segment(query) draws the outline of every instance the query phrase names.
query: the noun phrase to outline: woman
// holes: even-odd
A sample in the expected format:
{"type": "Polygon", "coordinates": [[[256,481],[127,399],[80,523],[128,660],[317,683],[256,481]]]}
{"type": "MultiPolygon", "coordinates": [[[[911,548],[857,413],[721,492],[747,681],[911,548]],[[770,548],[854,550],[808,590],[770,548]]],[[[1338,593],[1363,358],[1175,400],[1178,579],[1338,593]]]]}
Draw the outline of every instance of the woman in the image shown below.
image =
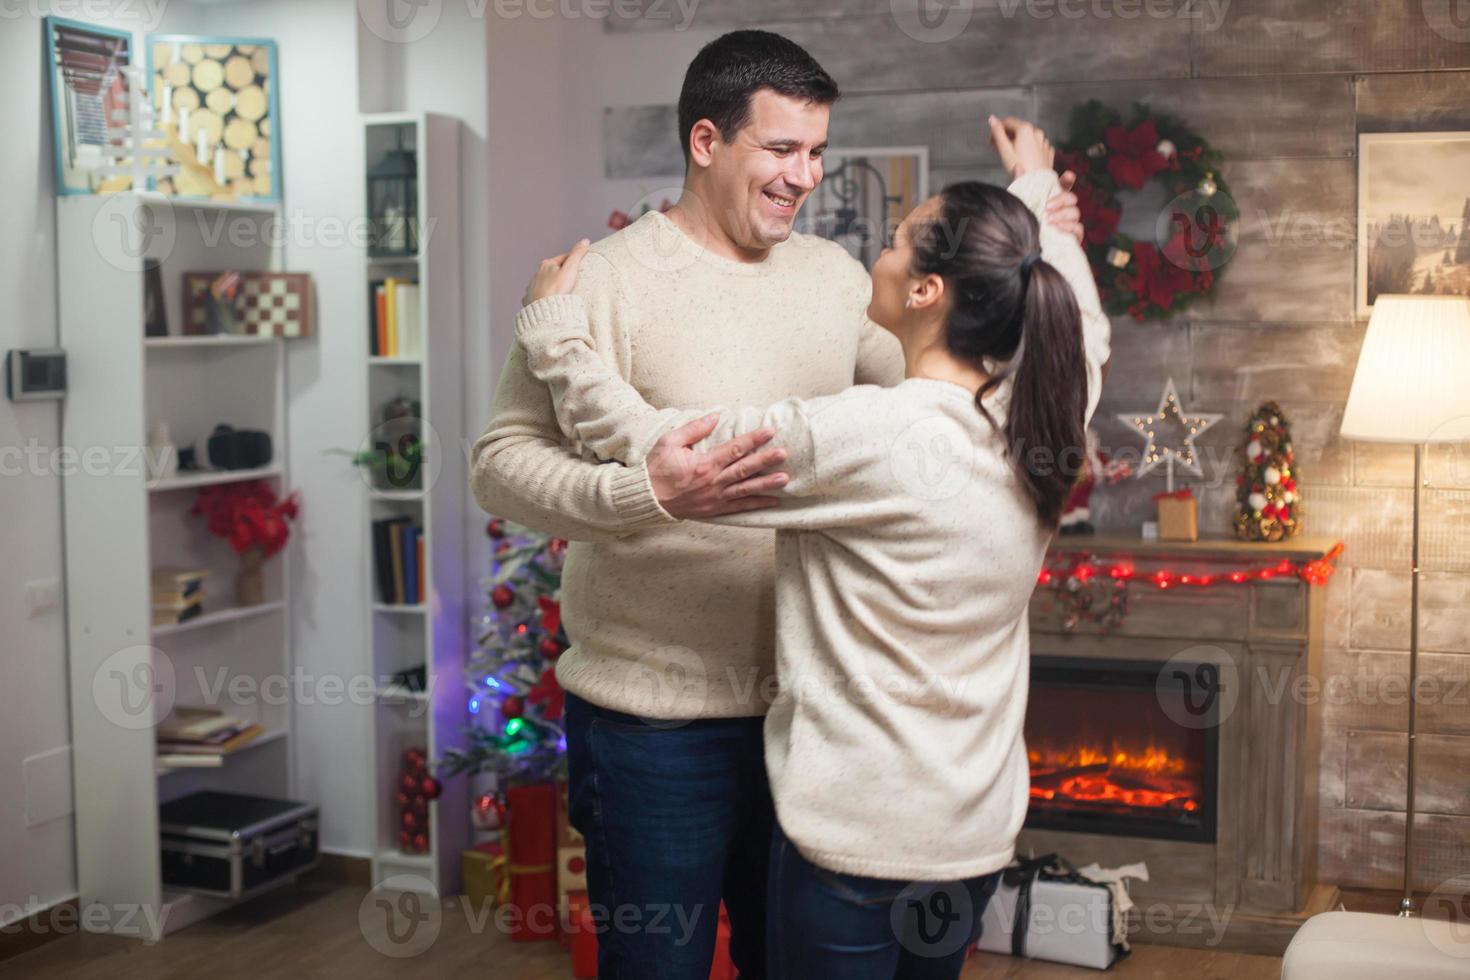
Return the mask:
{"type": "MultiPolygon", "coordinates": [[[[718,518],[717,522],[777,529],[777,659],[781,690],[765,722],[765,753],[779,825],[771,854],[768,944],[772,977],[955,977],[1025,816],[1029,776],[1022,734],[1029,668],[1027,605],[1084,447],[1085,426],[1098,400],[1109,335],[1085,257],[1076,241],[1038,221],[1047,199],[1059,189],[1046,136],[1026,123],[1008,128],[992,118],[992,139],[1016,181],[1009,191],[975,182],[954,185],[910,213],[873,269],[869,317],[895,335],[904,349],[907,379],[896,387],[858,386],[834,396],[725,411],[707,445],[767,425],[786,454],[781,506],[718,518]]],[[[596,355],[579,298],[568,294],[585,244],[538,272],[516,324],[530,370],[550,388],[563,430],[606,458],[616,444],[633,466],[662,434],[705,414],[654,409],[596,355]]]]}

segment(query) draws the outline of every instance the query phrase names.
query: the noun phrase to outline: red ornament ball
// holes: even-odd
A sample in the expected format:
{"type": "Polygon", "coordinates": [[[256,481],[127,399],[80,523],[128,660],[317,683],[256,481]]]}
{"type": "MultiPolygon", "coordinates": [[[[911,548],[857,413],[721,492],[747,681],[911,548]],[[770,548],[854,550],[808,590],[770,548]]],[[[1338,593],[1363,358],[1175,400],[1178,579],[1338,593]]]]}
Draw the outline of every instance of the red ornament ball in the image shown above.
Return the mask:
{"type": "Polygon", "coordinates": [[[429,842],[427,833],[419,833],[413,836],[413,850],[417,853],[427,853],[429,850],[429,842]]]}
{"type": "Polygon", "coordinates": [[[419,780],[413,773],[405,773],[401,775],[400,784],[400,791],[410,797],[417,795],[419,791],[419,780]]]}
{"type": "Polygon", "coordinates": [[[515,599],[515,593],[509,586],[502,584],[493,588],[490,594],[492,603],[499,609],[504,609],[512,605],[515,599]]]}
{"type": "Polygon", "coordinates": [[[505,698],[501,705],[501,714],[507,719],[513,719],[522,717],[524,710],[524,704],[522,698],[516,695],[512,695],[505,698]]]}
{"type": "Polygon", "coordinates": [[[486,525],[486,535],[492,539],[498,540],[504,537],[505,534],[502,520],[498,518],[491,518],[486,525]]]}
{"type": "Polygon", "coordinates": [[[396,795],[396,803],[401,808],[409,806],[412,802],[412,798],[407,792],[399,791],[396,795]]]}
{"type": "Polygon", "coordinates": [[[504,804],[495,796],[487,793],[480,796],[475,801],[471,811],[471,819],[476,828],[482,831],[494,831],[502,828],[505,823],[506,809],[504,804]]]}
{"type": "Polygon", "coordinates": [[[565,539],[557,538],[553,538],[548,541],[547,548],[549,554],[555,557],[561,557],[565,555],[568,543],[565,539]]]}
{"type": "Polygon", "coordinates": [[[398,834],[399,847],[405,851],[409,851],[413,844],[413,835],[411,831],[407,830],[400,830],[398,834]]]}
{"type": "Polygon", "coordinates": [[[426,753],[420,748],[411,748],[404,751],[402,756],[403,770],[413,772],[423,770],[426,766],[426,753]]]}
{"type": "Polygon", "coordinates": [[[548,636],[543,638],[539,645],[539,651],[541,655],[550,660],[554,660],[558,658],[564,650],[560,642],[553,637],[548,636]]]}
{"type": "Polygon", "coordinates": [[[438,780],[431,776],[424,776],[420,785],[420,790],[423,797],[429,800],[436,799],[442,794],[442,787],[438,780]]]}
{"type": "Polygon", "coordinates": [[[420,820],[411,809],[401,812],[401,819],[402,829],[412,832],[418,829],[420,825],[420,820]]]}

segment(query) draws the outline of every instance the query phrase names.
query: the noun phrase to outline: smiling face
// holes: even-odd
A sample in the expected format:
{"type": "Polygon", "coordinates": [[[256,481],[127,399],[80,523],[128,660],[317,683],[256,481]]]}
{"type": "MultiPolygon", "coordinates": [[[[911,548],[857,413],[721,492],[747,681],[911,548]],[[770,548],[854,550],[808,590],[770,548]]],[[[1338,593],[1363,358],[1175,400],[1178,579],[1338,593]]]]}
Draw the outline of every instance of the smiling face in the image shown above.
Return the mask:
{"type": "Polygon", "coordinates": [[[706,168],[699,192],[711,218],[733,245],[743,249],[763,251],[789,238],[797,212],[822,178],[822,154],[826,150],[829,107],[762,89],[751,95],[749,120],[725,141],[707,119],[696,124],[692,133],[693,162],[706,168]]]}

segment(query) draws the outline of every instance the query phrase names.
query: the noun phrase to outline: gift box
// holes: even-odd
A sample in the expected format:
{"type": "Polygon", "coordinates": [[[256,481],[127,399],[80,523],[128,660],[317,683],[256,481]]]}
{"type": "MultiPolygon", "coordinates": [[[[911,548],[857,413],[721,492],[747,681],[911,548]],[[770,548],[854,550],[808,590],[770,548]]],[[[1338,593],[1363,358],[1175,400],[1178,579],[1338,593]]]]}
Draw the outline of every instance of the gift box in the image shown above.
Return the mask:
{"type": "Polygon", "coordinates": [[[512,787],[507,790],[508,824],[506,835],[507,872],[509,876],[509,906],[517,912],[509,918],[509,931],[512,941],[555,940],[559,932],[557,910],[556,861],[555,788],[550,782],[512,787]]]}
{"type": "Polygon", "coordinates": [[[489,903],[506,900],[508,896],[508,881],[506,875],[506,859],[503,846],[500,842],[486,842],[462,853],[461,861],[464,895],[471,908],[482,909],[489,903]]]}
{"type": "Polygon", "coordinates": [[[1198,503],[1191,489],[1187,488],[1172,492],[1154,495],[1158,510],[1158,536],[1160,540],[1198,541],[1198,503]]]}
{"type": "Polygon", "coordinates": [[[983,928],[975,947],[982,951],[1105,970],[1129,952],[1113,890],[1107,885],[1084,877],[1053,853],[1039,858],[1018,860],[1006,869],[982,916],[983,928]]]}

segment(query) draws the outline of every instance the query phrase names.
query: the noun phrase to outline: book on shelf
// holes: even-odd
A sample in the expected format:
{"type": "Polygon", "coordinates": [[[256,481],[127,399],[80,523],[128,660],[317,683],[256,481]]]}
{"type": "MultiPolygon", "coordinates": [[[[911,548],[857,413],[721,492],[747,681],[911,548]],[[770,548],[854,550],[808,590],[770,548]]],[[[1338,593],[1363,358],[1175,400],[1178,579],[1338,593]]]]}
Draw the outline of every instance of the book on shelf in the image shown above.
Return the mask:
{"type": "Polygon", "coordinates": [[[424,595],[422,567],[424,558],[423,531],[409,517],[401,516],[374,521],[372,526],[375,576],[380,603],[394,605],[409,605],[421,603],[424,595]]]}
{"type": "Polygon", "coordinates": [[[210,574],[207,569],[158,568],[151,572],[151,590],[152,624],[156,626],[182,623],[202,614],[204,579],[210,574]]]}
{"type": "Polygon", "coordinates": [[[156,744],[159,755],[216,756],[227,755],[262,735],[265,730],[261,725],[229,716],[216,709],[178,706],[156,727],[156,744]]]}
{"type": "Polygon", "coordinates": [[[393,277],[370,280],[369,352],[372,356],[410,359],[420,357],[423,351],[422,326],[420,308],[420,287],[416,280],[393,277]]]}

